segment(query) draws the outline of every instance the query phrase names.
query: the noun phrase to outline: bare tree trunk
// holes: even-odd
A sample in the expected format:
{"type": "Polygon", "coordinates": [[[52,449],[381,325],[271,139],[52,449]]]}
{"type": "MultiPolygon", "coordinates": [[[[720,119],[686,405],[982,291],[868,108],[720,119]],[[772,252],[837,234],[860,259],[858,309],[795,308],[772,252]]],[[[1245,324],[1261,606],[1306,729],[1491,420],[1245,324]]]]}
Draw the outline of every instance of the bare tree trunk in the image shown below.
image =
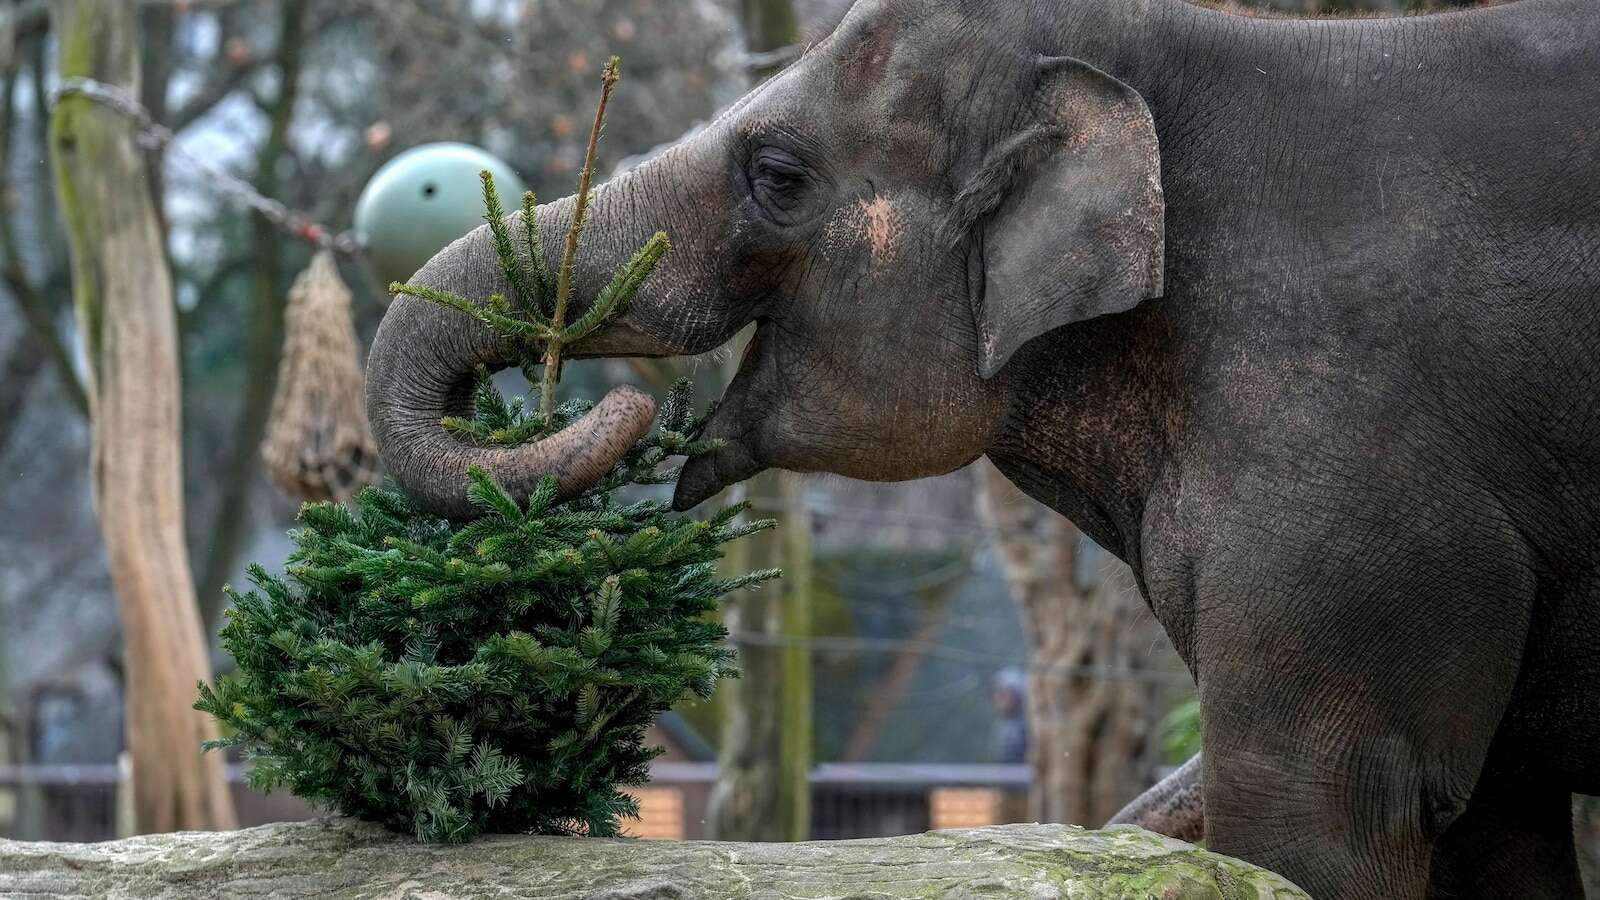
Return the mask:
{"type": "Polygon", "coordinates": [[[37,342],[25,333],[17,340],[0,365],[0,422],[6,423],[7,427],[0,431],[0,455],[3,455],[17,431],[15,424],[23,411],[29,392],[45,365],[45,357],[37,342]]]}
{"type": "MultiPolygon", "coordinates": [[[[77,316],[90,362],[91,480],[117,598],[125,646],[127,747],[134,763],[135,826],[143,832],[234,828],[236,821],[220,755],[201,755],[200,742],[216,736],[215,724],[191,707],[197,682],[211,678],[183,532],[178,364],[172,287],[140,153],[130,121],[80,95],[64,96],[51,121],[52,158],[61,210],[69,236],[77,316]]],[[[61,78],[91,77],[137,94],[135,0],[58,0],[53,9],[61,78]]]]}
{"type": "Polygon", "coordinates": [[[1023,494],[987,461],[979,463],[981,507],[997,533],[1002,565],[1029,634],[1031,657],[1028,690],[1029,761],[1034,773],[1028,815],[1034,821],[1100,826],[1146,787],[1159,757],[1160,684],[1177,663],[1138,591],[1130,569],[1088,542],[1069,521],[1023,494]]]}
{"type": "MultiPolygon", "coordinates": [[[[174,67],[173,48],[178,12],[172,4],[146,5],[140,10],[137,28],[140,35],[140,101],[155,122],[168,122],[168,86],[174,67]]],[[[164,148],[150,147],[145,150],[146,170],[155,216],[164,240],[169,231],[165,207],[164,148]]]]}

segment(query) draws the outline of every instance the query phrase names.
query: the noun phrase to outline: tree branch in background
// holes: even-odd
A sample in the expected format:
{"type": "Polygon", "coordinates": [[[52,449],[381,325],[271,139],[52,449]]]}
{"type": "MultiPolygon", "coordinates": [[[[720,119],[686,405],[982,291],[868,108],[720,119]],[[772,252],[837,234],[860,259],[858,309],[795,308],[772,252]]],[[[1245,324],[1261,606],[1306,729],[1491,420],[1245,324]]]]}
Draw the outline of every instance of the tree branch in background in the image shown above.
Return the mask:
{"type": "Polygon", "coordinates": [[[12,7],[0,10],[0,64],[10,65],[13,60],[14,48],[24,42],[44,34],[48,29],[48,6],[45,0],[27,0],[12,7]]]}
{"type": "MultiPolygon", "coordinates": [[[[162,122],[166,120],[168,88],[173,69],[172,48],[175,32],[175,12],[171,6],[163,5],[143,8],[139,13],[141,45],[140,61],[141,71],[139,100],[155,122],[162,122]]],[[[165,244],[168,227],[165,205],[164,150],[158,147],[147,147],[144,152],[151,193],[165,244]]]]}
{"type": "MultiPolygon", "coordinates": [[[[243,401],[235,429],[235,442],[225,470],[222,495],[211,530],[213,540],[197,590],[205,634],[213,634],[225,599],[222,591],[239,556],[249,524],[249,499],[260,469],[260,448],[269,419],[283,343],[286,292],[281,275],[283,241],[277,227],[259,214],[252,215],[253,296],[243,401]]],[[[275,197],[282,191],[277,169],[287,150],[288,135],[299,90],[304,45],[306,0],[284,0],[281,8],[279,45],[274,58],[280,74],[278,95],[269,107],[269,135],[258,152],[254,188],[266,196],[275,197]]]]}
{"type": "MultiPolygon", "coordinates": [[[[44,290],[37,289],[27,276],[12,216],[16,202],[10,181],[12,140],[16,132],[15,86],[19,67],[14,59],[6,68],[0,99],[0,280],[11,294],[24,318],[36,359],[49,361],[60,379],[68,399],[80,415],[88,414],[87,397],[73,365],[72,355],[55,326],[57,305],[50,302],[50,295],[65,295],[63,279],[47,277],[44,290]]],[[[35,375],[39,367],[27,365],[25,359],[8,360],[8,390],[19,398],[26,393],[26,383],[10,384],[9,377],[22,375],[30,369],[35,375]]],[[[42,82],[42,71],[35,71],[34,84],[42,82]]],[[[37,112],[41,120],[46,111],[41,107],[37,112]]],[[[14,421],[6,415],[0,421],[14,421]]]]}
{"type": "Polygon", "coordinates": [[[166,122],[174,132],[180,132],[208,113],[219,103],[241,87],[247,79],[257,71],[262,63],[253,57],[237,64],[225,59],[205,80],[204,86],[197,94],[171,113],[166,122]]]}
{"type": "MultiPolygon", "coordinates": [[[[9,62],[9,50],[27,40],[44,34],[50,29],[48,0],[24,0],[14,6],[0,9],[0,65],[9,62]]],[[[246,0],[138,0],[138,5],[146,7],[162,7],[171,8],[181,6],[187,10],[203,7],[219,8],[242,4],[246,0]]]]}
{"type": "MultiPolygon", "coordinates": [[[[0,268],[0,277],[21,311],[31,337],[43,350],[44,355],[51,363],[74,410],[85,417],[89,413],[85,390],[75,371],[71,353],[55,327],[55,307],[42,292],[33,287],[22,268],[9,214],[0,212],[0,254],[7,258],[0,268]]],[[[51,286],[59,288],[61,284],[58,279],[51,286]]]]}
{"type": "Polygon", "coordinates": [[[26,333],[18,339],[0,367],[0,422],[6,422],[8,427],[0,431],[0,457],[4,454],[17,430],[15,424],[35,379],[44,368],[45,358],[38,344],[26,333]]]}
{"type": "Polygon", "coordinates": [[[252,260],[246,255],[241,254],[224,260],[207,273],[179,272],[179,280],[191,285],[198,302],[188,311],[180,309],[178,313],[179,323],[180,345],[187,346],[191,336],[199,333],[209,326],[213,317],[221,311],[222,304],[213,301],[231,279],[247,274],[252,267],[252,260]]]}

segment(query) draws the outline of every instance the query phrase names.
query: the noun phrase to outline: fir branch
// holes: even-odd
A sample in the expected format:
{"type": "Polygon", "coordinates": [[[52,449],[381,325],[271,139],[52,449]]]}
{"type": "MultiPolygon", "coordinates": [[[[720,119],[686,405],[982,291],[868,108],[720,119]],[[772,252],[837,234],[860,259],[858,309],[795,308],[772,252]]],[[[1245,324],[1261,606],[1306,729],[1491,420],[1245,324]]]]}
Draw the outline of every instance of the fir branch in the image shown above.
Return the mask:
{"type": "Polygon", "coordinates": [[[480,305],[468,299],[447,291],[423,286],[394,282],[388,287],[391,293],[416,297],[460,312],[480,321],[502,336],[532,342],[548,340],[560,336],[545,325],[518,320],[494,308],[496,296],[503,302],[504,298],[499,295],[491,297],[488,305],[480,305]]]}
{"type": "MultiPolygon", "coordinates": [[[[536,324],[545,325],[542,314],[543,294],[541,285],[536,285],[530,278],[526,267],[518,260],[513,241],[505,221],[505,213],[499,199],[492,173],[485,169],[480,174],[483,198],[486,209],[485,218],[490,228],[494,245],[508,284],[521,304],[524,313],[536,324]]],[[[525,218],[525,227],[537,227],[528,225],[525,218]]]]}
{"type": "MultiPolygon", "coordinates": [[[[774,577],[772,571],[720,578],[714,561],[735,529],[729,513],[701,522],[679,520],[658,500],[618,505],[607,493],[556,503],[548,482],[521,508],[485,473],[474,472],[473,494],[491,514],[458,526],[428,515],[391,489],[367,488],[350,508],[324,503],[304,507],[290,564],[282,579],[252,566],[253,591],[238,593],[222,637],[238,668],[200,691],[196,706],[225,722],[229,736],[214,746],[240,746],[252,766],[252,785],[287,788],[315,802],[435,841],[462,841],[484,831],[614,834],[629,807],[616,799],[616,785],[642,782],[652,753],[638,738],[657,714],[688,694],[707,696],[718,679],[737,673],[723,627],[702,618],[725,593],[774,577]]],[[[482,416],[497,420],[516,413],[515,406],[485,395],[477,399],[482,416]]],[[[657,458],[659,449],[649,438],[632,452],[637,459],[657,458]]]]}
{"type": "Polygon", "coordinates": [[[563,345],[573,343],[591,334],[626,309],[634,294],[670,249],[670,243],[665,232],[657,232],[623,269],[618,272],[608,287],[604,289],[588,312],[571,325],[561,331],[560,341],[563,345]]]}
{"type": "Polygon", "coordinates": [[[693,413],[692,404],[693,382],[687,378],[679,378],[669,389],[667,396],[660,405],[659,418],[662,432],[684,433],[686,425],[693,413]]]}
{"type": "Polygon", "coordinates": [[[541,313],[546,312],[542,306],[552,299],[553,288],[544,255],[536,212],[537,198],[535,192],[529,191],[523,194],[521,210],[524,229],[526,252],[530,275],[537,287],[541,313]]]}
{"type": "MultiPolygon", "coordinates": [[[[569,325],[566,320],[572,296],[577,253],[591,198],[597,149],[609,100],[620,78],[618,58],[612,57],[602,74],[602,88],[579,181],[574,208],[553,287],[540,237],[536,197],[530,192],[523,196],[521,210],[524,238],[521,249],[513,238],[491,172],[481,172],[482,190],[493,245],[510,289],[520,302],[518,311],[499,293],[481,304],[443,289],[397,283],[389,285],[392,293],[416,297],[468,315],[485,325],[503,342],[528,380],[539,384],[539,417],[536,425],[516,413],[515,421],[496,424],[480,413],[474,426],[459,416],[442,418],[440,426],[459,440],[481,446],[513,446],[554,433],[575,416],[563,417],[554,400],[561,373],[561,356],[566,346],[593,334],[626,309],[633,296],[671,248],[665,233],[657,232],[614,277],[585,313],[569,325]]],[[[613,488],[624,482],[606,481],[613,488]]],[[[637,470],[637,457],[629,463],[637,470]]]]}
{"type": "Polygon", "coordinates": [[[470,481],[467,493],[468,499],[487,512],[496,514],[507,521],[513,523],[522,521],[523,515],[515,499],[497,483],[483,470],[477,467],[468,467],[467,474],[470,481]]]}

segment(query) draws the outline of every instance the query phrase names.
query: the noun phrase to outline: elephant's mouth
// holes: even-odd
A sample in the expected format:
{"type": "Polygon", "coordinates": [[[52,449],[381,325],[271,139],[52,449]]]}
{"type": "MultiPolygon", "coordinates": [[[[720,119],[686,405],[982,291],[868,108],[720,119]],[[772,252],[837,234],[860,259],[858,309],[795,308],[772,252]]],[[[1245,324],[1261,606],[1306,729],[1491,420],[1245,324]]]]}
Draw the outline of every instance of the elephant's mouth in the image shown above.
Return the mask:
{"type": "Polygon", "coordinates": [[[689,510],[714,496],[726,487],[754,476],[767,467],[757,460],[742,440],[731,440],[721,448],[690,460],[685,464],[674,494],[673,509],[680,511],[689,510]]]}
{"type": "Polygon", "coordinates": [[[756,431],[765,413],[751,388],[755,373],[770,340],[771,324],[763,320],[746,348],[738,370],[708,424],[704,437],[721,441],[723,445],[712,452],[690,459],[684,466],[676,487],[673,502],[674,509],[684,511],[699,505],[729,486],[752,477],[768,467],[759,457],[756,431]]]}

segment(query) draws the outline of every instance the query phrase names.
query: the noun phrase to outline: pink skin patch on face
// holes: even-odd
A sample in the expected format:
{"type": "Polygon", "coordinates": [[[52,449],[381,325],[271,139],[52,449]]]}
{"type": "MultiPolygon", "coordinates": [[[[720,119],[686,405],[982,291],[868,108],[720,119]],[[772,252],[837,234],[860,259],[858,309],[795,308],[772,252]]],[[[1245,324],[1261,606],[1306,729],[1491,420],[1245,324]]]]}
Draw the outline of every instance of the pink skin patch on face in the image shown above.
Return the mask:
{"type": "Polygon", "coordinates": [[[858,199],[854,205],[840,208],[824,229],[824,244],[829,255],[840,252],[859,253],[868,252],[872,269],[877,271],[895,262],[905,230],[905,216],[891,198],[877,194],[870,199],[858,199]]]}
{"type": "Polygon", "coordinates": [[[870,200],[864,199],[858,200],[861,215],[863,235],[871,249],[872,260],[875,266],[883,265],[893,262],[899,240],[904,227],[903,222],[893,202],[885,196],[878,195],[870,200]]]}

